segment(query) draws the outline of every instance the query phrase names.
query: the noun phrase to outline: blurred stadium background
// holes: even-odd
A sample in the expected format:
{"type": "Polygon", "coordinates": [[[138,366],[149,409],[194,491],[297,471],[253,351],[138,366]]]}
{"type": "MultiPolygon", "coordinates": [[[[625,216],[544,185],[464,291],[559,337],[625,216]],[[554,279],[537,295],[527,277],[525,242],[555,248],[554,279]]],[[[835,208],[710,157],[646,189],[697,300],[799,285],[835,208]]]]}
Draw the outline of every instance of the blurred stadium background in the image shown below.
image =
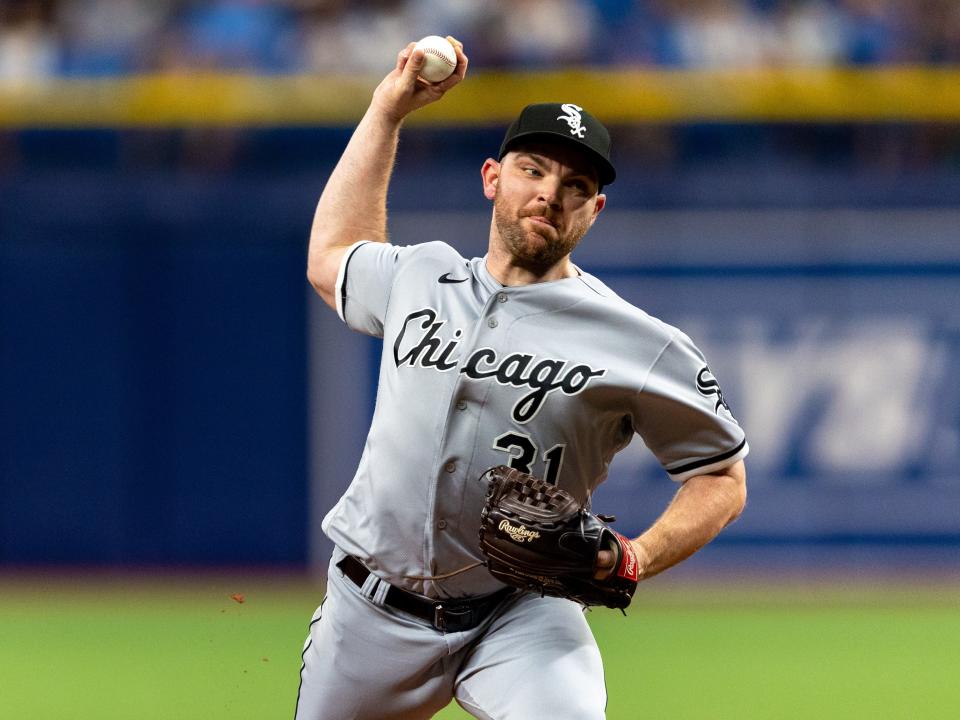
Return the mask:
{"type": "MultiPolygon", "coordinates": [[[[545,99],[580,102],[613,125],[618,176],[603,215],[576,258],[635,304],[688,331],[704,349],[750,439],[748,510],[712,546],[642,590],[627,622],[596,613],[595,630],[608,658],[611,719],[670,713],[675,718],[953,717],[960,700],[948,672],[960,664],[960,481],[960,5],[954,0],[683,0],[345,1],[2,0],[0,9],[0,708],[3,718],[288,717],[292,712],[302,638],[321,593],[327,546],[317,526],[353,474],[375,393],[377,344],[348,332],[311,294],[303,276],[307,235],[314,204],[373,88],[404,43],[430,33],[462,38],[472,62],[468,83],[408,123],[390,196],[394,243],[447,239],[468,254],[483,254],[489,213],[476,172],[522,104],[545,99]],[[701,694],[675,689],[677,665],[713,683],[701,694]]],[[[675,489],[636,443],[618,460],[595,505],[616,508],[620,530],[637,533],[659,512],[675,489]]]]}

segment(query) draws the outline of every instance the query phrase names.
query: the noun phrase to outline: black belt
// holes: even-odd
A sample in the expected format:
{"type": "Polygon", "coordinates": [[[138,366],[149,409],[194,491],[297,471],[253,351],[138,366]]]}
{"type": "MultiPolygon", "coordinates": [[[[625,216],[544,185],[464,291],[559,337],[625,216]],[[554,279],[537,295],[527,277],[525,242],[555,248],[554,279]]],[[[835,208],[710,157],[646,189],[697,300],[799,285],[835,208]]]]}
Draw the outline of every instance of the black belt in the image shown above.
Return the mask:
{"type": "MultiPolygon", "coordinates": [[[[476,598],[453,600],[435,600],[390,586],[384,600],[384,604],[424,620],[438,630],[445,632],[459,632],[471,629],[478,625],[508,596],[515,591],[511,588],[504,588],[492,594],[476,598]]],[[[361,588],[371,573],[361,562],[352,556],[348,555],[336,564],[347,577],[361,588]]]]}

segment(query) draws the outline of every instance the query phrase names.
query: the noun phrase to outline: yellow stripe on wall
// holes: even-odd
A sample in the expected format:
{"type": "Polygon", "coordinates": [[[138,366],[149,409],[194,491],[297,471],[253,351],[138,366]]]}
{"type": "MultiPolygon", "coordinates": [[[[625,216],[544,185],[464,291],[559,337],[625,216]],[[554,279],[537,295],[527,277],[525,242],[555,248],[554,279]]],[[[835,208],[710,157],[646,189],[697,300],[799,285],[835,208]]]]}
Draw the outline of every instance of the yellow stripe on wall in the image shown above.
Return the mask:
{"type": "MultiPolygon", "coordinates": [[[[729,122],[828,121],[960,121],[960,68],[887,67],[871,69],[601,70],[590,69],[532,73],[475,72],[443,100],[411,116],[409,124],[434,125],[504,124],[526,103],[549,100],[579,103],[608,123],[719,121],[729,122]]],[[[106,79],[56,79],[30,83],[0,82],[0,128],[93,126],[122,127],[352,125],[359,119],[379,78],[356,76],[195,75],[153,75],[106,79]]]]}

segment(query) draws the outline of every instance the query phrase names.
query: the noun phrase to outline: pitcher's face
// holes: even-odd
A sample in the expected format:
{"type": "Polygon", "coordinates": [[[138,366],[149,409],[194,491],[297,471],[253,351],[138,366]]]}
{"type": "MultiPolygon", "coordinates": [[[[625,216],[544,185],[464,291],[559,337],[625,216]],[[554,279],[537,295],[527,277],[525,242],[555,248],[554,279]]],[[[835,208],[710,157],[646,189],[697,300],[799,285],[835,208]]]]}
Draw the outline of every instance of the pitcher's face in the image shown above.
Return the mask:
{"type": "Polygon", "coordinates": [[[549,267],[571,253],[593,223],[605,202],[605,195],[599,194],[596,171],[581,152],[556,143],[537,143],[523,146],[506,154],[501,162],[489,168],[494,174],[486,188],[492,185],[494,205],[495,240],[522,266],[541,269],[549,267]]]}

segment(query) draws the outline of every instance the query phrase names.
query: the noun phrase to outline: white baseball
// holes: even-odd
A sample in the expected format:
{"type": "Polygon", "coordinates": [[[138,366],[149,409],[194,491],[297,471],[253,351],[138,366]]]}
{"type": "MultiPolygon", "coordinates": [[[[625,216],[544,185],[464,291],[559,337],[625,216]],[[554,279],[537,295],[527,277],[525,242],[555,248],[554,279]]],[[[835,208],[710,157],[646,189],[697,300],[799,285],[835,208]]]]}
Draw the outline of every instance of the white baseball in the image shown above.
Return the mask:
{"type": "Polygon", "coordinates": [[[440,82],[446,79],[454,72],[457,62],[456,52],[452,44],[444,38],[439,36],[427,36],[416,43],[415,48],[423,50],[424,54],[424,63],[418,74],[429,82],[440,82]]]}

